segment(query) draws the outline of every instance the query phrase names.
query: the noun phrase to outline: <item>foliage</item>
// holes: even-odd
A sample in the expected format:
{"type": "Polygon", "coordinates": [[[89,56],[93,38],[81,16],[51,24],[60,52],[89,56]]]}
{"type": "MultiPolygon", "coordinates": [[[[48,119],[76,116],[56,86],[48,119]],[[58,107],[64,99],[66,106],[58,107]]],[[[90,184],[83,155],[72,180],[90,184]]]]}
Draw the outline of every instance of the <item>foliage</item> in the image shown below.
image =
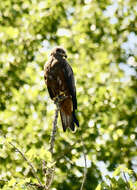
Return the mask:
{"type": "Polygon", "coordinates": [[[49,164],[53,161],[48,151],[54,111],[55,107],[53,103],[50,99],[44,83],[43,74],[43,66],[47,59],[51,48],[57,45],[62,45],[67,50],[69,62],[73,68],[76,80],[78,104],[78,110],[77,114],[80,122],[80,127],[74,134],[70,131],[63,133],[60,121],[59,119],[58,128],[56,137],[54,158],[56,162],[56,170],[52,189],[64,190],[69,189],[76,190],[80,189],[81,184],[83,177],[83,147],[81,141],[81,135],[85,145],[85,151],[87,156],[88,168],[84,189],[88,190],[113,189],[137,189],[136,163],[137,153],[136,148],[137,130],[136,125],[137,121],[136,112],[137,104],[136,93],[137,85],[136,81],[137,41],[137,22],[136,24],[137,16],[136,12],[137,4],[136,0],[109,0],[76,0],[59,0],[55,1],[49,0],[1,0],[0,7],[0,118],[0,128],[1,132],[0,139],[0,188],[4,190],[17,189],[31,189],[24,184],[31,182],[36,183],[36,180],[33,175],[30,168],[20,155],[8,142],[13,142],[27,157],[33,164],[41,181],[44,182],[44,177],[41,163],[44,158],[49,164]],[[106,166],[105,170],[102,166],[102,162],[106,166]],[[128,176],[126,181],[123,173],[128,176]]]}

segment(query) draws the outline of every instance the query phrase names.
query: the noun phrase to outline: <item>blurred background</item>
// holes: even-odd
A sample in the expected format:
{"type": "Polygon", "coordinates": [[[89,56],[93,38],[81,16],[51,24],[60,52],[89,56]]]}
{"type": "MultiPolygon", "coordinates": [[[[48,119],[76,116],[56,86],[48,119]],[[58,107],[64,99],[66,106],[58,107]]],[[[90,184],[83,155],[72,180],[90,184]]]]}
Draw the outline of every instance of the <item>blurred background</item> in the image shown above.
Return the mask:
{"type": "Polygon", "coordinates": [[[73,133],[69,130],[64,134],[59,118],[58,123],[58,130],[56,135],[55,150],[56,172],[51,190],[76,190],[80,189],[83,177],[84,164],[83,151],[83,146],[81,142],[81,136],[83,137],[87,159],[88,170],[84,190],[91,190],[112,189],[114,190],[137,189],[137,124],[137,79],[136,75],[137,67],[137,1],[133,0],[60,0],[55,1],[49,0],[1,0],[0,7],[0,132],[0,188],[4,190],[11,190],[30,189],[24,185],[26,181],[36,182],[32,173],[26,163],[18,153],[14,151],[12,147],[7,144],[3,135],[10,141],[14,142],[27,156],[33,163],[36,168],[40,179],[44,182],[44,177],[42,173],[41,163],[43,159],[50,160],[50,156],[48,152],[50,136],[54,115],[55,107],[53,103],[50,99],[45,85],[43,75],[43,67],[48,58],[51,49],[57,45],[63,46],[67,51],[69,64],[72,66],[76,80],[78,107],[77,115],[81,126],[73,133]]]}

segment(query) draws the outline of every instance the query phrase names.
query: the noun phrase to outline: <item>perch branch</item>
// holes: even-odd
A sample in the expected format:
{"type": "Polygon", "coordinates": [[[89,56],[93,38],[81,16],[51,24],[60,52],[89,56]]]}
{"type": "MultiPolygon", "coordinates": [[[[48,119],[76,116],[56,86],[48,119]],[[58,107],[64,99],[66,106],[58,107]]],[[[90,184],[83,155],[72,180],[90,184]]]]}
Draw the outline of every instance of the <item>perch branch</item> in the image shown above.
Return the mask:
{"type": "MultiPolygon", "coordinates": [[[[55,138],[57,127],[58,111],[59,113],[60,105],[61,97],[56,97],[55,101],[54,102],[56,105],[55,118],[54,116],[53,126],[51,134],[50,145],[49,151],[51,152],[52,158],[53,156],[53,151],[55,142],[55,138]]],[[[50,187],[52,183],[54,175],[55,167],[56,166],[53,166],[47,169],[46,178],[46,188],[44,189],[48,190],[50,187]]]]}
{"type": "Polygon", "coordinates": [[[55,117],[54,116],[53,127],[51,135],[50,146],[49,152],[50,151],[53,156],[53,151],[55,139],[57,125],[58,113],[60,109],[60,103],[66,99],[67,98],[69,97],[64,95],[60,95],[54,98],[54,102],[56,106],[55,117]]]}
{"type": "Polygon", "coordinates": [[[59,106],[60,105],[56,104],[56,108],[55,115],[53,123],[53,127],[51,135],[50,146],[49,152],[50,151],[52,155],[53,153],[53,151],[55,139],[57,124],[58,114],[59,110],[59,106]]]}

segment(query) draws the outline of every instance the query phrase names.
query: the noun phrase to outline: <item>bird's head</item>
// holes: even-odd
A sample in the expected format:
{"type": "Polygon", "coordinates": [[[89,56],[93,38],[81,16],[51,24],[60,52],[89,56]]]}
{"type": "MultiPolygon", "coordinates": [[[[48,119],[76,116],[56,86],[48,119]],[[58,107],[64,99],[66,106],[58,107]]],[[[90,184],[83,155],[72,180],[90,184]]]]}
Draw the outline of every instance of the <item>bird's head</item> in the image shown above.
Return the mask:
{"type": "Polygon", "coordinates": [[[66,52],[62,47],[58,46],[56,47],[51,51],[51,55],[54,56],[58,56],[67,58],[66,52]]]}

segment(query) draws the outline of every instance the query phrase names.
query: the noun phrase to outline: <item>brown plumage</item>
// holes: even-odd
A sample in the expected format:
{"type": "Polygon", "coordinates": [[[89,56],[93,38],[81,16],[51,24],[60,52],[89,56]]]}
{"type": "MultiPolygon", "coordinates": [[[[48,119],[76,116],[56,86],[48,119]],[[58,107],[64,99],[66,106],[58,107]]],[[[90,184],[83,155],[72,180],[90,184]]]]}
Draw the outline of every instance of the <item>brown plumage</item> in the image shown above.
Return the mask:
{"type": "Polygon", "coordinates": [[[55,101],[57,97],[64,97],[64,98],[60,103],[60,112],[63,129],[65,132],[68,127],[72,129],[74,132],[75,127],[75,123],[78,127],[79,125],[79,123],[75,115],[75,111],[77,108],[76,90],[75,85],[74,77],[73,72],[71,67],[66,60],[67,56],[65,50],[61,47],[55,47],[51,52],[48,62],[45,64],[44,69],[44,76],[45,80],[48,90],[51,99],[55,101]]]}

